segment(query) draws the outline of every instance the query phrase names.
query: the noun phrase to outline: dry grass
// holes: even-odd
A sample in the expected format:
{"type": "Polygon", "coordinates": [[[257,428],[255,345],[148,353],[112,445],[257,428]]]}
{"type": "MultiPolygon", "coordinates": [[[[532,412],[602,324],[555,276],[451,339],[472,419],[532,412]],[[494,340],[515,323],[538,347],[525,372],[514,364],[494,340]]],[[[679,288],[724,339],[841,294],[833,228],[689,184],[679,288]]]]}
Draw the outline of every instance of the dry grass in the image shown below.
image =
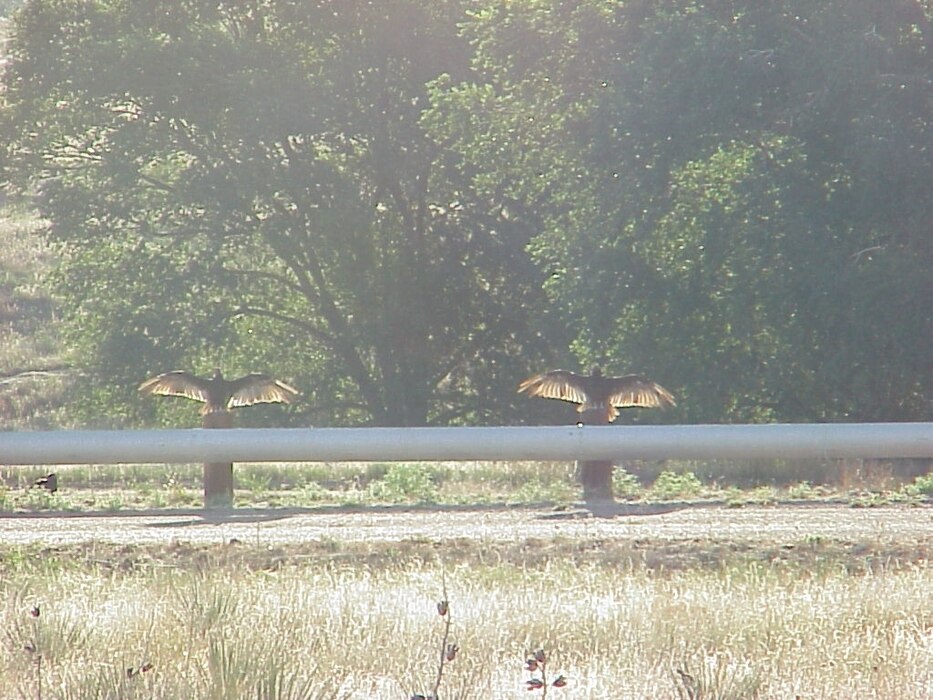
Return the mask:
{"type": "MultiPolygon", "coordinates": [[[[876,698],[880,700],[928,700],[933,694],[933,569],[924,563],[898,565],[852,576],[845,566],[812,567],[730,561],[720,567],[667,572],[617,560],[604,562],[533,555],[521,562],[447,564],[446,579],[452,619],[451,640],[462,648],[445,672],[441,698],[526,698],[524,661],[535,648],[549,651],[549,673],[566,675],[568,686],[547,692],[550,698],[876,698]]],[[[14,552],[6,552],[0,624],[6,632],[0,657],[0,698],[37,697],[36,654],[43,655],[42,684],[48,698],[403,698],[428,691],[436,673],[438,644],[445,624],[434,606],[441,597],[442,568],[437,557],[421,557],[417,548],[394,547],[380,558],[285,558],[258,544],[200,550],[190,557],[162,549],[125,571],[105,565],[118,553],[80,549],[15,560],[14,552]],[[35,640],[36,653],[22,648],[35,640]],[[28,613],[39,604],[39,619],[28,613]]]]}
{"type": "MultiPolygon", "coordinates": [[[[580,500],[581,494],[572,462],[440,462],[432,463],[302,463],[239,464],[235,466],[235,504],[240,507],[269,508],[432,503],[450,505],[503,504],[571,504],[580,500]]],[[[147,464],[0,467],[0,512],[47,511],[109,511],[141,509],[195,507],[203,503],[202,464],[155,465],[147,464]],[[35,479],[50,471],[58,473],[60,490],[54,495],[30,487],[35,479]]],[[[645,483],[617,468],[615,492],[620,499],[633,503],[684,502],[725,503],[732,506],[794,502],[839,502],[867,507],[893,503],[918,503],[933,492],[933,477],[898,478],[881,486],[847,489],[801,482],[784,487],[764,486],[742,489],[712,481],[701,481],[691,472],[663,471],[654,482],[645,483]]],[[[706,464],[707,473],[720,465],[706,464]]]]}
{"type": "MultiPolygon", "coordinates": [[[[419,503],[443,503],[447,504],[572,502],[580,496],[570,463],[516,462],[507,463],[398,463],[237,464],[235,468],[235,504],[262,508],[419,503]]],[[[53,510],[74,511],[194,507],[203,503],[203,468],[201,464],[143,465],[89,465],[18,467],[0,466],[0,512],[53,510]],[[36,478],[51,471],[58,473],[59,491],[53,495],[30,487],[36,478]]]]}

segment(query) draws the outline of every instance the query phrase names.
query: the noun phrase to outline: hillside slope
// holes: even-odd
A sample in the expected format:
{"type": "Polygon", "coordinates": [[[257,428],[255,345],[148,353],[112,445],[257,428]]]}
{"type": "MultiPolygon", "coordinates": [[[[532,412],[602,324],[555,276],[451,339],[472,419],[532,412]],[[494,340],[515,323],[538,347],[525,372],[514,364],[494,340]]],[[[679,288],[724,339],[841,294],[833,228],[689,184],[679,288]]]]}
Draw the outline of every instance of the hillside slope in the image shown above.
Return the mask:
{"type": "Polygon", "coordinates": [[[0,430],[64,427],[67,423],[62,405],[65,389],[69,381],[69,365],[65,359],[54,302],[49,295],[48,278],[54,262],[53,255],[41,237],[42,222],[33,215],[18,207],[9,205],[0,209],[0,430]]]}

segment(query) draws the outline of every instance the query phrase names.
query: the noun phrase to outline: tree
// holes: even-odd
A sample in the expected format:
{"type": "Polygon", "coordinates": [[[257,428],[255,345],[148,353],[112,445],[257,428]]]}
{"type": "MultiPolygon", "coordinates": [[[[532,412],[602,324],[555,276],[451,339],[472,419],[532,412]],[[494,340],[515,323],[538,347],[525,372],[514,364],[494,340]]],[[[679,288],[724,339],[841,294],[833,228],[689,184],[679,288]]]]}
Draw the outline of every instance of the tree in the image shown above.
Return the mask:
{"type": "Polygon", "coordinates": [[[515,405],[514,384],[544,345],[532,329],[537,320],[536,273],[524,250],[535,230],[474,191],[456,166],[457,155],[427,133],[419,121],[427,106],[428,82],[442,73],[462,80],[469,72],[469,48],[457,33],[464,2],[345,2],[154,3],[142,0],[102,3],[38,0],[17,15],[5,96],[6,171],[23,189],[38,188],[38,204],[63,255],[58,281],[74,342],[82,347],[101,406],[133,419],[147,409],[134,403],[132,388],[152,368],[204,370],[221,363],[229,373],[265,368],[298,384],[307,398],[306,412],[295,421],[322,423],[422,424],[490,420],[515,405]]]}
{"type": "Polygon", "coordinates": [[[644,371],[677,394],[683,420],[918,420],[927,415],[930,380],[926,357],[933,334],[928,300],[933,290],[933,249],[927,223],[933,215],[930,148],[929,15],[923,4],[907,0],[880,6],[871,2],[698,3],[685,0],[671,3],[513,3],[479,14],[469,30],[479,51],[475,63],[484,68],[483,83],[450,86],[441,123],[457,126],[460,150],[484,160],[481,182],[493,182],[538,216],[540,232],[528,245],[538,265],[548,272],[546,288],[563,321],[575,331],[571,349],[581,365],[600,361],[616,371],[644,371]],[[510,135],[507,147],[490,148],[491,135],[510,135]]]}

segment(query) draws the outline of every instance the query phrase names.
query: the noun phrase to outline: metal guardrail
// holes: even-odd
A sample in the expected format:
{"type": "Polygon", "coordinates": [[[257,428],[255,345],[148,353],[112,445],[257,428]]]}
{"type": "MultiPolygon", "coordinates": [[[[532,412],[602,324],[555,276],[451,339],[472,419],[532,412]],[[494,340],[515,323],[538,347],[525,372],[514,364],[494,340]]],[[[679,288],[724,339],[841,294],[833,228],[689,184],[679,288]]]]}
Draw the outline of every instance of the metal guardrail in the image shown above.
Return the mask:
{"type": "Polygon", "coordinates": [[[508,427],[248,429],[0,432],[0,465],[234,462],[390,461],[454,461],[670,459],[831,458],[933,458],[933,423],[830,423],[824,424],[508,427]]]}

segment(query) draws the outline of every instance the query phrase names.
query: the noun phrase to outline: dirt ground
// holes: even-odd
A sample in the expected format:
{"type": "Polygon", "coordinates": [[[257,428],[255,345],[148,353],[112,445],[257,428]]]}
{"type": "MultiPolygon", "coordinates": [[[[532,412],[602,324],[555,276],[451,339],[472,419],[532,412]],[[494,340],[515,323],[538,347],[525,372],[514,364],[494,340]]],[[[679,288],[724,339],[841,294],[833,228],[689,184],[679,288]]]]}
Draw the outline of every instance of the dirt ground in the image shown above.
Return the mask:
{"type": "Polygon", "coordinates": [[[933,549],[933,505],[856,508],[840,505],[811,505],[726,507],[722,506],[672,506],[668,507],[620,506],[614,514],[598,518],[585,511],[552,511],[540,509],[496,507],[453,508],[390,508],[290,510],[284,509],[257,510],[241,509],[219,513],[196,510],[122,512],[118,514],[17,514],[0,516],[0,546],[36,545],[53,547],[93,542],[133,545],[187,543],[200,545],[235,542],[282,545],[317,543],[340,544],[413,541],[424,543],[466,539],[477,543],[504,544],[533,540],[613,541],[692,542],[741,544],[747,546],[791,546],[822,541],[829,541],[933,549]]]}

